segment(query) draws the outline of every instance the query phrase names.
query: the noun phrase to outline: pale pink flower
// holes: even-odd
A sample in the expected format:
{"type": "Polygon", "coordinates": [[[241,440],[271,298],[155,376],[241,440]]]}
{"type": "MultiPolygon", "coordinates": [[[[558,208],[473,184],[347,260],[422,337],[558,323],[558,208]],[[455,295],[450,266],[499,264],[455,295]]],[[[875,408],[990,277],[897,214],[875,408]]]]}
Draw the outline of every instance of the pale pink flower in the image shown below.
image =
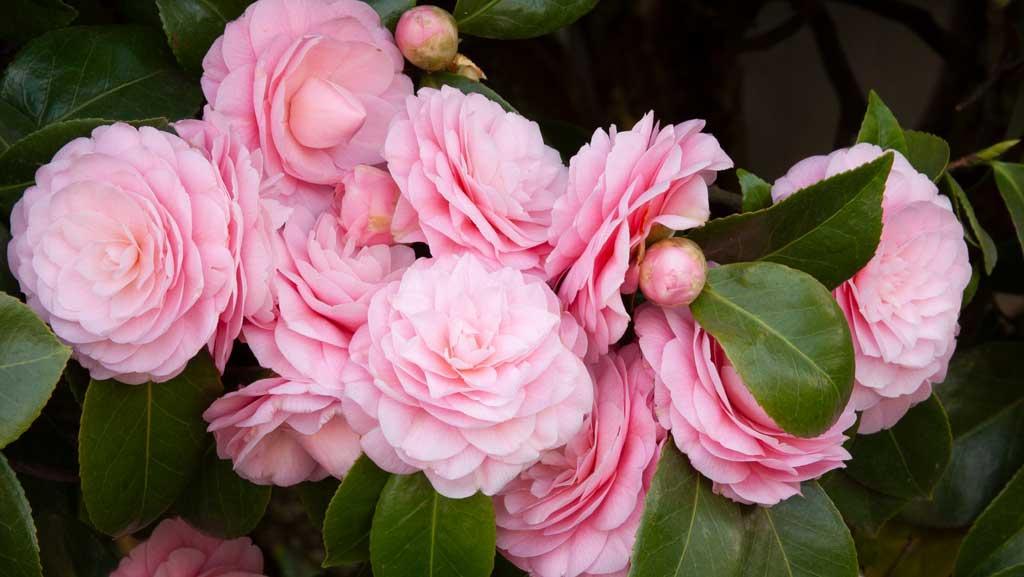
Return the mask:
{"type": "Polygon", "coordinates": [[[340,212],[341,221],[348,234],[359,245],[404,243],[422,240],[414,212],[400,195],[400,191],[392,178],[386,171],[371,166],[359,165],[344,180],[337,190],[342,196],[340,212]]]}
{"type": "Polygon", "coordinates": [[[698,325],[687,308],[668,309],[645,304],[636,314],[636,329],[643,354],[655,371],[655,411],[661,425],[670,431],[679,449],[686,454],[694,468],[713,481],[714,491],[736,501],[771,506],[800,492],[800,482],[817,478],[831,470],[842,467],[850,455],[843,447],[844,431],[854,424],[856,416],[849,405],[833,426],[815,438],[801,438],[783,431],[758,404],[717,342],[698,325]]]}
{"type": "Polygon", "coordinates": [[[652,414],[653,374],[636,345],[632,344],[602,357],[595,369],[596,397],[593,411],[580,432],[563,448],[545,453],[540,462],[527,469],[494,498],[497,527],[497,545],[504,555],[519,567],[537,577],[618,576],[626,575],[648,488],[656,466],[663,433],[652,414]]]}
{"type": "Polygon", "coordinates": [[[413,250],[405,246],[376,245],[360,247],[345,233],[336,206],[316,216],[302,207],[294,208],[283,228],[275,238],[277,271],[270,284],[276,301],[275,317],[270,322],[248,321],[243,327],[245,339],[261,364],[283,376],[302,377],[325,384],[340,385],[341,370],[348,359],[348,346],[353,333],[365,323],[370,300],[374,293],[391,281],[400,278],[402,271],[416,259],[413,250]]]}
{"type": "Polygon", "coordinates": [[[599,129],[570,162],[568,191],[554,206],[549,239],[554,248],[546,263],[547,277],[558,285],[558,295],[590,336],[589,361],[605,351],[623,335],[629,322],[620,293],[635,291],[635,281],[627,284],[627,274],[633,267],[631,277],[636,279],[635,261],[636,251],[645,241],[656,223],[674,230],[684,230],[702,225],[709,218],[708,185],[714,181],[717,171],[731,167],[732,163],[713,136],[701,132],[705,123],[699,119],[659,129],[650,112],[629,131],[618,132],[613,125],[609,133],[599,129]]]}
{"type": "Polygon", "coordinates": [[[691,240],[677,237],[672,237],[659,241],[647,248],[639,265],[639,287],[648,300],[661,306],[671,307],[688,305],[698,297],[706,282],[707,265],[706,260],[699,246],[691,240]]]}
{"type": "Polygon", "coordinates": [[[232,460],[237,474],[255,484],[289,486],[306,481],[317,481],[329,476],[342,478],[361,453],[359,437],[348,425],[342,411],[343,401],[340,388],[309,381],[267,377],[217,399],[203,414],[215,439],[219,458],[232,460]]]}
{"type": "Polygon", "coordinates": [[[164,519],[154,530],[148,539],[135,546],[128,555],[122,559],[117,569],[111,573],[109,577],[263,577],[263,557],[259,549],[246,537],[230,540],[221,540],[201,533],[179,518],[164,519]]]}
{"type": "MultiPolygon", "coordinates": [[[[952,211],[949,199],[941,195],[928,177],[916,171],[902,155],[895,151],[893,166],[887,180],[883,200],[883,231],[874,257],[857,273],[833,292],[849,323],[856,355],[856,379],[851,404],[862,412],[859,433],[870,434],[892,426],[914,405],[930,397],[933,382],[942,382],[956,345],[957,324],[963,293],[972,273],[962,227],[952,211]]],[[[803,160],[775,183],[772,194],[776,202],[805,187],[878,158],[884,151],[875,145],[863,144],[803,160]]]]}
{"type": "Polygon", "coordinates": [[[571,318],[563,315],[556,297],[543,280],[508,267],[495,268],[469,253],[416,261],[398,281],[377,292],[371,303],[367,325],[357,332],[350,345],[351,361],[345,369],[346,413],[354,429],[363,434],[362,444],[366,454],[385,470],[403,474],[422,469],[439,493],[451,497],[466,497],[479,490],[491,496],[550,449],[563,445],[579,430],[593,400],[593,382],[575,350],[580,337],[571,318]]]}
{"type": "Polygon", "coordinates": [[[538,124],[517,114],[503,110],[498,104],[479,94],[465,94],[446,85],[439,90],[423,87],[416,97],[407,99],[405,110],[396,119],[389,132],[384,152],[389,168],[405,198],[418,215],[421,228],[433,256],[471,252],[488,263],[541,274],[544,259],[551,249],[547,242],[552,206],[565,189],[565,170],[558,152],[544,144],[538,124]]]}
{"type": "Polygon", "coordinates": [[[226,188],[218,170],[202,153],[177,136],[148,127],[139,129],[120,123],[95,129],[90,138],[78,138],[65,145],[50,162],[37,171],[35,181],[14,208],[11,219],[12,240],[7,250],[11,268],[31,306],[74,351],[77,359],[97,379],[115,378],[127,383],[168,380],[182,371],[189,360],[212,339],[219,320],[236,291],[237,254],[231,249],[240,209],[226,188]]]}
{"type": "Polygon", "coordinates": [[[203,62],[202,89],[213,110],[224,115],[241,131],[246,146],[262,148],[270,173],[283,172],[301,181],[334,185],[356,165],[381,163],[381,150],[390,120],[412,90],[412,81],[401,73],[404,62],[388,30],[381,25],[378,15],[368,4],[355,0],[259,0],[248,7],[242,16],[226,25],[224,35],[215,41],[203,62]]]}
{"type": "Polygon", "coordinates": [[[396,41],[403,55],[414,65],[424,70],[433,71],[446,69],[452,64],[457,54],[459,41],[456,21],[450,13],[439,7],[431,5],[420,5],[405,11],[398,21],[395,32],[396,41]]]}

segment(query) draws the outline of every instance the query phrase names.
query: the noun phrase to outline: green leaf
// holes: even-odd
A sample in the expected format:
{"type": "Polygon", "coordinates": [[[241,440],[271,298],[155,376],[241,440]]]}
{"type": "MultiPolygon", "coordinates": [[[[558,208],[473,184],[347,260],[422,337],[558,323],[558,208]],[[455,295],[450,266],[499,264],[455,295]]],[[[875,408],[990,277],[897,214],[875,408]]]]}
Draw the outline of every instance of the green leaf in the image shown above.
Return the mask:
{"type": "Polygon", "coordinates": [[[572,23],[595,7],[598,0],[458,0],[454,12],[460,33],[476,36],[500,39],[529,38],[547,34],[572,23]]]}
{"type": "Polygon", "coordinates": [[[38,542],[29,504],[21,485],[2,454],[0,454],[0,565],[4,570],[4,577],[42,577],[38,542]]]}
{"type": "Polygon", "coordinates": [[[850,451],[853,457],[847,464],[846,473],[851,477],[867,487],[887,495],[907,499],[930,496],[934,487],[944,472],[950,460],[952,440],[950,428],[944,409],[936,396],[932,395],[929,399],[915,406],[892,428],[868,435],[857,435],[852,440],[850,451]]]}
{"type": "Polygon", "coordinates": [[[180,72],[160,33],[145,27],[112,26],[108,27],[74,27],[50,32],[28,43],[8,66],[0,83],[0,98],[31,119],[37,129],[52,123],[75,119],[102,118],[109,121],[146,119],[160,117],[175,119],[190,117],[198,111],[203,97],[197,83],[180,72]]]}
{"type": "Polygon", "coordinates": [[[568,163],[573,156],[590,140],[591,134],[581,127],[562,121],[550,119],[537,119],[545,144],[559,151],[563,162],[568,163]]]}
{"type": "Polygon", "coordinates": [[[956,565],[955,577],[988,577],[1012,568],[1024,568],[1024,468],[1022,468],[978,518],[962,543],[956,565]]]}
{"type": "Polygon", "coordinates": [[[858,143],[866,142],[877,145],[886,150],[896,150],[905,156],[909,155],[907,142],[904,133],[892,112],[875,92],[871,91],[869,95],[868,107],[857,138],[858,143]]]}
{"type": "Polygon", "coordinates": [[[985,272],[989,276],[992,272],[998,259],[998,251],[995,243],[985,229],[980,225],[973,208],[965,192],[955,179],[947,173],[943,178],[940,183],[943,190],[963,213],[973,234],[982,252],[985,272]]]}
{"type": "Polygon", "coordinates": [[[118,555],[113,543],[110,539],[95,532],[86,524],[72,517],[51,512],[35,515],[41,549],[40,553],[44,575],[55,577],[108,577],[118,564],[118,555]]]}
{"type": "Polygon", "coordinates": [[[991,163],[994,173],[997,187],[1007,207],[1016,230],[1018,240],[1022,248],[1024,248],[1024,164],[1008,163],[995,161],[991,163]]]}
{"type": "Polygon", "coordinates": [[[751,513],[748,536],[749,542],[744,565],[743,577],[857,577],[858,565],[854,542],[840,514],[823,489],[816,482],[803,483],[802,493],[770,508],[758,507],[751,513]]]}
{"type": "Polygon", "coordinates": [[[772,205],[771,189],[771,185],[759,177],[741,168],[736,168],[736,174],[741,188],[742,196],[742,208],[743,212],[751,212],[767,208],[772,205]]]}
{"type": "Polygon", "coordinates": [[[330,501],[323,519],[323,533],[326,555],[323,563],[324,567],[369,560],[371,524],[374,519],[374,510],[389,478],[390,474],[380,469],[366,456],[362,454],[347,474],[330,501]]]}
{"type": "Polygon", "coordinates": [[[711,482],[697,473],[670,440],[664,444],[654,477],[645,500],[644,510],[632,556],[631,577],[702,577],[706,576],[727,577],[738,575],[741,569],[744,546],[744,519],[739,505],[712,492],[711,482]]]}
{"type": "Polygon", "coordinates": [[[992,342],[955,354],[945,380],[934,388],[947,411],[954,440],[950,464],[935,488],[932,499],[912,502],[902,513],[903,517],[916,524],[939,527],[960,527],[969,524],[982,510],[1024,462],[1024,387],[1020,386],[1019,366],[1024,354],[1024,342],[992,342]]]}
{"type": "Polygon", "coordinates": [[[198,75],[202,73],[202,60],[215,40],[223,34],[225,25],[239,16],[250,3],[250,0],[156,0],[160,17],[167,40],[178,61],[186,71],[198,75]]]}
{"type": "Polygon", "coordinates": [[[328,477],[319,481],[312,482],[308,481],[297,486],[299,497],[308,516],[316,527],[322,528],[328,507],[340,484],[338,480],[332,477],[328,477]]]}
{"type": "Polygon", "coordinates": [[[84,403],[79,436],[79,456],[82,493],[91,521],[100,530],[110,535],[119,536],[141,529],[159,517],[177,498],[198,468],[207,445],[206,426],[201,414],[221,391],[219,376],[209,356],[204,352],[190,362],[182,374],[166,382],[128,385],[112,380],[90,382],[84,403]]]}
{"type": "Polygon", "coordinates": [[[1018,139],[1012,139],[997,143],[975,153],[973,156],[979,160],[985,162],[994,160],[1000,157],[1010,149],[1019,144],[1020,140],[1018,139]]]}
{"type": "Polygon", "coordinates": [[[230,539],[248,534],[255,528],[263,516],[271,496],[271,487],[254,484],[241,478],[234,472],[232,462],[218,458],[215,445],[211,444],[206,450],[200,467],[177,501],[176,509],[189,523],[207,533],[221,538],[230,539]]]}
{"type": "Polygon", "coordinates": [[[40,413],[52,394],[71,352],[70,348],[61,344],[49,329],[28,307],[12,296],[0,293],[0,357],[0,448],[5,446],[25,432],[40,413]]]}
{"type": "Polygon", "coordinates": [[[32,132],[35,126],[34,121],[16,108],[7,102],[0,100],[0,154],[3,154],[10,146],[24,135],[32,132]]]}
{"type": "Polygon", "coordinates": [[[854,533],[864,577],[951,577],[962,534],[957,531],[937,531],[933,529],[924,529],[890,521],[878,534],[870,537],[862,534],[854,533]]]}
{"type": "Polygon", "coordinates": [[[506,111],[513,112],[517,112],[515,108],[493,90],[487,86],[479,82],[474,81],[462,76],[447,72],[434,72],[423,76],[420,83],[422,87],[439,88],[444,85],[452,86],[466,94],[477,93],[482,95],[502,106],[506,111]]]}
{"type": "Polygon", "coordinates": [[[416,5],[416,0],[363,0],[372,7],[373,7],[380,17],[383,24],[393,30],[402,13],[410,9],[416,5]]]}
{"type": "Polygon", "coordinates": [[[845,317],[830,293],[811,276],[779,264],[762,262],[731,264],[709,269],[705,288],[690,307],[694,317],[719,343],[760,406],[785,430],[798,436],[811,437],[821,434],[835,422],[844,409],[851,394],[854,370],[853,347],[845,317]]]}
{"type": "Polygon", "coordinates": [[[908,130],[904,134],[908,150],[907,159],[916,170],[924,174],[936,182],[945,170],[950,158],[950,149],[948,143],[943,139],[930,133],[908,130]]]}
{"type": "Polygon", "coordinates": [[[47,31],[66,26],[76,18],[79,13],[73,7],[59,0],[6,0],[4,6],[4,15],[0,22],[0,40],[12,42],[19,44],[47,31]]]}
{"type": "Polygon", "coordinates": [[[371,561],[374,577],[442,576],[489,577],[494,564],[496,536],[493,506],[490,498],[479,493],[465,499],[449,499],[436,493],[424,475],[418,474],[405,476],[395,475],[390,477],[381,493],[374,516],[370,540],[371,561]]]}
{"type": "Polygon", "coordinates": [[[891,519],[898,513],[907,502],[906,499],[890,496],[873,490],[856,481],[843,470],[835,470],[820,479],[820,484],[838,509],[847,525],[857,528],[873,536],[891,519]]]}
{"type": "Polygon", "coordinates": [[[783,201],[766,209],[734,215],[712,221],[686,235],[701,246],[708,260],[722,264],[735,262],[764,261],[776,262],[811,274],[831,290],[860,270],[874,255],[882,230],[882,195],[893,157],[887,154],[872,162],[822,181],[795,193],[783,201]]]}

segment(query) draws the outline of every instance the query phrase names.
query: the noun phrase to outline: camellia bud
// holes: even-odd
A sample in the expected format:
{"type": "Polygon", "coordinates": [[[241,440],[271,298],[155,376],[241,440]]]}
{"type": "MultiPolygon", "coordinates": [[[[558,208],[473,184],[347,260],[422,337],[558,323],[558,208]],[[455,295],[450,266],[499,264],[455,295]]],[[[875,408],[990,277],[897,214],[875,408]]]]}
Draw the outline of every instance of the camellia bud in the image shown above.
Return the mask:
{"type": "Polygon", "coordinates": [[[420,5],[403,13],[396,27],[395,36],[397,44],[405,58],[418,68],[429,71],[436,71],[448,68],[455,59],[458,47],[458,32],[456,22],[452,15],[443,9],[430,5],[420,5]]]}
{"type": "Polygon", "coordinates": [[[697,244],[687,239],[673,237],[659,241],[648,248],[639,267],[639,286],[646,298],[656,304],[666,307],[673,307],[687,305],[697,298],[704,286],[706,278],[707,265],[705,257],[697,244]]]}

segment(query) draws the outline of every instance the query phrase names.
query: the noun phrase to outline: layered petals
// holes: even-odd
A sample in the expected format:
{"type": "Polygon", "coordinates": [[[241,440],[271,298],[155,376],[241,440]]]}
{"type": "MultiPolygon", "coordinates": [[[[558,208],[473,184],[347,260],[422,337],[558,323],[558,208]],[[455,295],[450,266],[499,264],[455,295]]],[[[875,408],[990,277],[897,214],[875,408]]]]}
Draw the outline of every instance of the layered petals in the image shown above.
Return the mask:
{"type": "Polygon", "coordinates": [[[263,557],[259,549],[246,537],[230,540],[221,540],[201,533],[179,518],[163,520],[152,532],[148,539],[134,547],[128,555],[122,559],[117,569],[111,573],[109,577],[263,577],[263,557]]]}

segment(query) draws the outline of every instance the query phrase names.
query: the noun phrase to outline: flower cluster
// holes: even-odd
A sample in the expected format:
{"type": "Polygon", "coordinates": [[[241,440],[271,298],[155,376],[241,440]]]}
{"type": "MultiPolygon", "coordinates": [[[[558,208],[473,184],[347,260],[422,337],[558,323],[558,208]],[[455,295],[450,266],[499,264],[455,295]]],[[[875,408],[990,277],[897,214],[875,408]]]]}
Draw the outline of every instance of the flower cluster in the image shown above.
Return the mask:
{"type": "MultiPolygon", "coordinates": [[[[885,190],[883,235],[874,259],[833,293],[853,333],[857,373],[853,400],[830,429],[810,439],[786,433],[759,405],[715,338],[701,327],[687,307],[704,288],[707,264],[696,243],[671,236],[709,220],[709,185],[733,162],[699,120],[661,125],[650,112],[628,130],[599,129],[565,166],[536,123],[484,97],[447,87],[414,89],[401,56],[444,31],[426,9],[408,18],[398,47],[371,7],[356,0],[259,0],[228,26],[205,57],[202,87],[208,102],[201,120],[181,120],[173,133],[115,123],[69,143],[42,169],[12,213],[9,260],[29,303],[95,378],[133,383],[170,381],[205,347],[223,373],[236,341],[244,342],[270,376],[218,398],[204,414],[221,458],[231,459],[238,474],[256,483],[283,486],[345,474],[362,452],[387,472],[423,472],[439,493],[456,499],[480,492],[495,499],[499,547],[514,563],[538,576],[625,575],[646,495],[664,442],[672,441],[722,495],[743,503],[773,505],[851,457],[842,446],[859,410],[861,433],[890,427],[942,377],[954,348],[961,295],[970,275],[963,232],[946,199],[898,153],[885,190]]],[[[260,556],[246,541],[215,542],[175,520],[163,523],[114,575],[150,575],[153,563],[167,563],[167,575],[262,572],[260,556]]],[[[773,186],[774,200],[883,154],[876,146],[860,145],[801,162],[773,186]]]]}

